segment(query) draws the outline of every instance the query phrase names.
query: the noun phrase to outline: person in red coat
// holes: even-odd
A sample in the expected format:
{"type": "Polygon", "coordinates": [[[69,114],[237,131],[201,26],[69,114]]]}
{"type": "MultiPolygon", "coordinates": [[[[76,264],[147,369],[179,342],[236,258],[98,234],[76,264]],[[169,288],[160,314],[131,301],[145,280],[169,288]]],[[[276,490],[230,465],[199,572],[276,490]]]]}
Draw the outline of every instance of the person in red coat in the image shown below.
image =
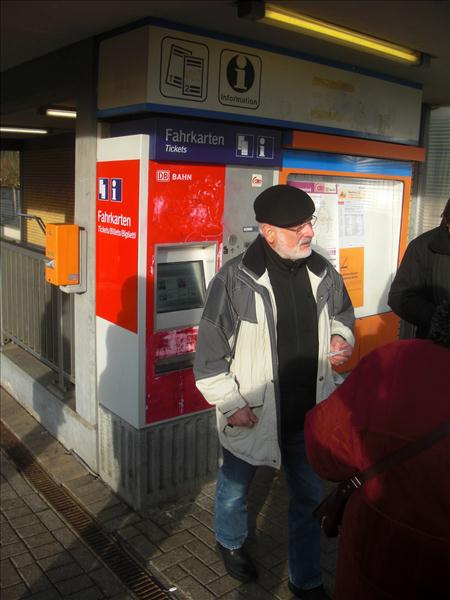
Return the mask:
{"type": "MultiPolygon", "coordinates": [[[[366,482],[363,487],[354,492],[347,503],[341,528],[334,600],[450,600],[450,437],[446,436],[428,449],[366,482]]],[[[436,308],[428,339],[401,340],[380,347],[365,357],[334,393],[308,413],[305,422],[305,440],[309,461],[320,476],[331,481],[345,480],[409,443],[425,435],[450,418],[450,302],[436,308]]]]}

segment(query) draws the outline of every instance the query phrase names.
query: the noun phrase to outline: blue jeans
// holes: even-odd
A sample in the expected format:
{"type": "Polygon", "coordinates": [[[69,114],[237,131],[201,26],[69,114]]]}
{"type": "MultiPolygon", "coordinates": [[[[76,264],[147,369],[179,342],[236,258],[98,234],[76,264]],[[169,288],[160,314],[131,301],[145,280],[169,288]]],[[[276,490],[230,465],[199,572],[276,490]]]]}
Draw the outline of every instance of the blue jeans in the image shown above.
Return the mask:
{"type": "MultiPolygon", "coordinates": [[[[308,462],[305,451],[303,431],[283,441],[281,449],[283,465],[288,485],[289,499],[288,518],[289,522],[289,543],[288,547],[289,569],[289,579],[295,586],[305,589],[310,589],[320,585],[321,581],[320,556],[320,527],[318,522],[312,515],[312,511],[321,499],[321,481],[308,462]]],[[[223,464],[219,473],[216,489],[215,529],[217,541],[227,549],[235,549],[242,546],[248,534],[248,520],[247,501],[250,485],[258,467],[249,464],[223,449],[223,464]]]]}

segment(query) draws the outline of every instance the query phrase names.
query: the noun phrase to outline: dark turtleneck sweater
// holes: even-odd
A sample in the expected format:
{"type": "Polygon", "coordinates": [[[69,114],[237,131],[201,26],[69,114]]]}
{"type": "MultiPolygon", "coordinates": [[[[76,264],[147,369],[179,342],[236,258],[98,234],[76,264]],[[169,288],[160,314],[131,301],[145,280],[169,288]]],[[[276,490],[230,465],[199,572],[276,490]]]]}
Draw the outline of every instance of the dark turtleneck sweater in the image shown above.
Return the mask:
{"type": "Polygon", "coordinates": [[[316,405],[316,384],[318,356],[318,330],[316,305],[306,267],[309,258],[294,260],[281,258],[264,240],[266,263],[277,306],[277,344],[281,398],[280,416],[282,436],[302,430],[306,412],[316,405]]]}

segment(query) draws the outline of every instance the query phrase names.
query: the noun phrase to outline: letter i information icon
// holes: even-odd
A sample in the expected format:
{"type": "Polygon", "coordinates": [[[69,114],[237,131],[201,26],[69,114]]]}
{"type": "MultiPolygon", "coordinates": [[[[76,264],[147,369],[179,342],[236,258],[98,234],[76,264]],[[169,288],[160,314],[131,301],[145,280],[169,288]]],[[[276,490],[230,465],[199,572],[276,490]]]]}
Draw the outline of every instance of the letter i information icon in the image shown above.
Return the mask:
{"type": "Polygon", "coordinates": [[[111,178],[111,201],[114,202],[122,202],[122,179],[120,178],[111,178]]]}

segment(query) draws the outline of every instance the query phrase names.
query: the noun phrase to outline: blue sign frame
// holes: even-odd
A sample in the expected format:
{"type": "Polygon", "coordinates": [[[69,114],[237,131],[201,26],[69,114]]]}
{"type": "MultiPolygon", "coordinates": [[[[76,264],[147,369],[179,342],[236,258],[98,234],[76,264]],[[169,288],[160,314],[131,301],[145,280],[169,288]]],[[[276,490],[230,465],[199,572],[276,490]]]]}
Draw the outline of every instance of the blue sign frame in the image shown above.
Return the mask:
{"type": "Polygon", "coordinates": [[[150,134],[150,158],[157,161],[206,163],[219,164],[235,164],[253,166],[281,166],[281,153],[282,131],[268,128],[248,126],[244,124],[229,124],[215,122],[161,117],[145,119],[111,124],[111,136],[117,136],[139,134],[150,134]]]}

